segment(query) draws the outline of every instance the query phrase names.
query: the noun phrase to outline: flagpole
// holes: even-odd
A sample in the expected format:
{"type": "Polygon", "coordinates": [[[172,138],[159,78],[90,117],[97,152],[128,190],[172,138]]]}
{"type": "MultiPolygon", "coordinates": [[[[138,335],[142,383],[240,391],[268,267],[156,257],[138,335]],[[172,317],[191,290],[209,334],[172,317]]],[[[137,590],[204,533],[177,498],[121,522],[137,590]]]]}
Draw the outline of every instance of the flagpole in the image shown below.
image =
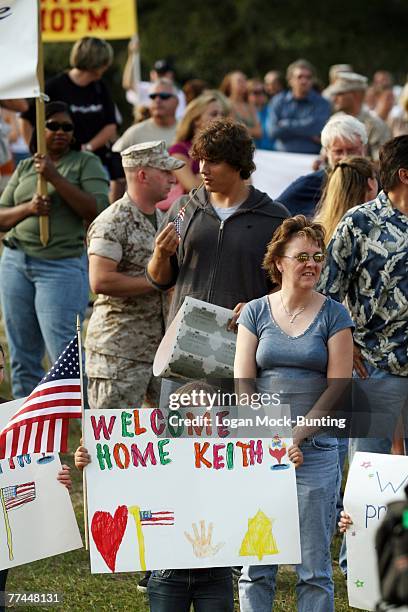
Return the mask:
{"type": "MultiPolygon", "coordinates": [[[[36,98],[36,123],[37,145],[37,152],[42,155],[46,155],[45,132],[45,111],[44,90],[44,67],[43,50],[41,26],[40,7],[39,2],[37,2],[38,18],[38,53],[37,76],[40,92],[40,96],[36,98]]],[[[49,239],[49,217],[44,215],[39,217],[39,222],[40,240],[43,247],[47,246],[49,239]]],[[[38,174],[37,183],[37,193],[42,196],[46,196],[48,192],[47,187],[47,183],[42,174],[38,174]]]]}
{"type": "Polygon", "coordinates": [[[2,487],[0,489],[0,500],[3,511],[5,525],[6,531],[7,544],[9,552],[9,559],[10,561],[14,560],[13,552],[12,539],[12,534],[9,521],[8,514],[5,503],[4,495],[2,487]]]}
{"type": "MultiPolygon", "coordinates": [[[[84,394],[83,375],[82,352],[81,330],[81,326],[79,314],[77,314],[76,324],[77,328],[78,347],[79,359],[80,384],[81,406],[81,433],[82,445],[85,446],[85,436],[84,423],[85,417],[84,394]]],[[[85,549],[89,551],[89,530],[88,517],[87,494],[86,471],[84,468],[82,472],[83,480],[83,495],[84,517],[85,543],[85,549]]]]}

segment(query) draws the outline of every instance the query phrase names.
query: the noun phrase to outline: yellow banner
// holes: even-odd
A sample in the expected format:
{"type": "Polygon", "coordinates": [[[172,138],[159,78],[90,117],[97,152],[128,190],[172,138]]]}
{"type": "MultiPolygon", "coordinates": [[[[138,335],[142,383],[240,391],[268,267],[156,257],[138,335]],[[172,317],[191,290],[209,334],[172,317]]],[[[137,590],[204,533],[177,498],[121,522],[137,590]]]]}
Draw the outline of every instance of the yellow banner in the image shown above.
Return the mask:
{"type": "Polygon", "coordinates": [[[105,39],[120,39],[129,38],[137,32],[136,13],[136,0],[41,0],[42,38],[44,42],[54,42],[75,41],[84,36],[93,36],[105,39]]]}

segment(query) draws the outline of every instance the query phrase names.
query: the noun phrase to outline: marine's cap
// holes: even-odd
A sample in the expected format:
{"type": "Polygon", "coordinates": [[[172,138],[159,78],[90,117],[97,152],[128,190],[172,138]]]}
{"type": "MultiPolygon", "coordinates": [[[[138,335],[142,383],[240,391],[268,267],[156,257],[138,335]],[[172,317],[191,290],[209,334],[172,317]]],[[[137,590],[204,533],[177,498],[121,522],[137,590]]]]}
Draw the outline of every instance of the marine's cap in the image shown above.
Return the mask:
{"type": "Polygon", "coordinates": [[[130,146],[121,152],[122,160],[122,164],[124,168],[133,168],[147,166],[159,169],[172,171],[182,168],[186,163],[169,155],[164,141],[151,141],[130,146]]]}
{"type": "Polygon", "coordinates": [[[329,91],[330,95],[335,95],[349,92],[354,91],[366,91],[368,82],[367,77],[353,72],[338,72],[336,78],[336,79],[332,86],[329,87],[329,91]]]}

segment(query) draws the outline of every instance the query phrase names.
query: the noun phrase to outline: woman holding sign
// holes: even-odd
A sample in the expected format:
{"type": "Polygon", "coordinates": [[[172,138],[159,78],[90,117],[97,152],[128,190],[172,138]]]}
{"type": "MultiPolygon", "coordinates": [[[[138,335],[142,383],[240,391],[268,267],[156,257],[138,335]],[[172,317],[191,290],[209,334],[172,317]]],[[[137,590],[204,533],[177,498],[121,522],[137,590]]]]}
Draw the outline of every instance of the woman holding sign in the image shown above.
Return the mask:
{"type": "MultiPolygon", "coordinates": [[[[325,260],[324,229],[320,224],[309,222],[302,214],[283,221],[268,246],[263,265],[271,278],[281,288],[276,292],[247,303],[238,321],[239,326],[234,371],[235,379],[258,379],[258,388],[270,393],[272,388],[281,389],[281,402],[291,404],[291,419],[300,424],[293,429],[293,443],[299,445],[304,454],[304,463],[296,472],[299,508],[302,563],[296,566],[298,607],[299,612],[334,612],[334,591],[330,552],[330,545],[334,524],[339,471],[336,434],[321,435],[319,423],[323,424],[344,386],[342,379],[350,379],[352,372],[352,321],[344,306],[318,293],[315,289],[325,260]]],[[[259,565],[243,567],[239,584],[241,612],[270,612],[274,598],[277,565],[259,565]]]]}
{"type": "Polygon", "coordinates": [[[75,333],[77,312],[83,320],[88,300],[88,283],[86,263],[84,259],[84,222],[91,221],[108,205],[108,182],[99,159],[91,153],[74,150],[73,122],[67,106],[62,102],[50,102],[45,109],[45,128],[46,156],[32,151],[33,157],[21,161],[0,198],[0,228],[6,232],[0,266],[0,293],[6,331],[9,344],[14,398],[26,397],[44,375],[42,360],[46,348],[52,362],[56,360],[75,333]],[[38,216],[49,216],[50,239],[46,247],[41,244],[38,216]],[[38,175],[42,175],[48,183],[48,197],[36,194],[38,175]]]}

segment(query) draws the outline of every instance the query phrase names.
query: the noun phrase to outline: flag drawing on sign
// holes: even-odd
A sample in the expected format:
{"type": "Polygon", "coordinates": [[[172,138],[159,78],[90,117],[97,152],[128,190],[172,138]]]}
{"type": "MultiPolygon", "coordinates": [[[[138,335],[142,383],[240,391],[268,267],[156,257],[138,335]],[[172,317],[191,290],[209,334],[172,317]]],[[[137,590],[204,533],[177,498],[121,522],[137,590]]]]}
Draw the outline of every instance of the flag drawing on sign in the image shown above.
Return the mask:
{"type": "Polygon", "coordinates": [[[36,490],[34,482],[28,482],[28,483],[0,488],[0,501],[2,508],[5,525],[9,555],[10,560],[14,559],[13,551],[12,534],[8,514],[12,510],[16,509],[36,499],[36,490]]]}
{"type": "Polygon", "coordinates": [[[158,526],[162,525],[174,525],[174,512],[169,511],[153,512],[149,510],[148,511],[144,511],[140,510],[140,521],[142,526],[154,525],[158,526]]]}
{"type": "Polygon", "coordinates": [[[146,555],[145,542],[142,527],[149,526],[169,526],[174,525],[174,512],[170,511],[159,511],[153,512],[150,510],[141,510],[139,506],[131,506],[127,509],[134,519],[138,544],[139,561],[141,570],[146,571],[146,555]]]}
{"type": "Polygon", "coordinates": [[[177,234],[180,239],[181,237],[181,233],[182,225],[185,213],[186,207],[188,203],[188,201],[180,210],[176,217],[173,219],[173,223],[177,234]]]}
{"type": "Polygon", "coordinates": [[[49,371],[26,399],[23,404],[11,418],[8,423],[0,432],[0,459],[9,458],[24,454],[46,452],[66,452],[67,448],[69,418],[81,418],[81,392],[78,341],[76,336],[69,344],[49,371]]]}

